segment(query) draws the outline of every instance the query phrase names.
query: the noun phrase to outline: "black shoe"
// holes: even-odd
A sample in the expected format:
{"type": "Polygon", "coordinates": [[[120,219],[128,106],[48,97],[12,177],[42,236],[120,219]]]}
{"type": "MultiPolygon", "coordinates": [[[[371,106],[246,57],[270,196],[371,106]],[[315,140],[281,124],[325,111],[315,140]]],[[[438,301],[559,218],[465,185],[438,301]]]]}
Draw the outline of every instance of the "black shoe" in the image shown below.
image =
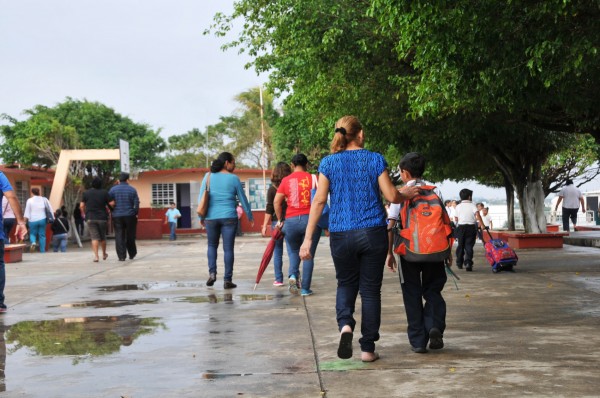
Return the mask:
{"type": "Polygon", "coordinates": [[[430,349],[435,350],[442,349],[444,346],[443,338],[442,334],[439,329],[435,328],[432,328],[429,333],[429,337],[430,341],[429,346],[430,349]]]}
{"type": "Polygon", "coordinates": [[[473,267],[471,266],[467,266],[466,269],[467,272],[471,272],[473,271],[473,267]]]}
{"type": "Polygon", "coordinates": [[[217,280],[216,275],[217,274],[211,273],[210,273],[209,277],[206,283],[207,286],[213,286],[216,280],[217,280]]]}
{"type": "Polygon", "coordinates": [[[129,259],[132,260],[135,258],[135,254],[134,256],[130,256],[129,259]]]}
{"type": "Polygon", "coordinates": [[[237,285],[230,281],[225,281],[224,284],[224,289],[232,289],[237,287],[237,285]]]}
{"type": "Polygon", "coordinates": [[[411,349],[414,353],[423,354],[428,352],[426,348],[424,347],[417,347],[411,346],[411,349]]]}
{"type": "Polygon", "coordinates": [[[461,265],[457,265],[458,270],[459,269],[463,269],[463,266],[461,265]]]}
{"type": "Polygon", "coordinates": [[[126,261],[126,259],[124,258],[119,258],[119,261],[126,261]]]}
{"type": "Polygon", "coordinates": [[[353,332],[346,332],[342,334],[341,332],[339,345],[337,353],[338,357],[342,359],[348,359],[352,357],[352,348],[353,332]]]}

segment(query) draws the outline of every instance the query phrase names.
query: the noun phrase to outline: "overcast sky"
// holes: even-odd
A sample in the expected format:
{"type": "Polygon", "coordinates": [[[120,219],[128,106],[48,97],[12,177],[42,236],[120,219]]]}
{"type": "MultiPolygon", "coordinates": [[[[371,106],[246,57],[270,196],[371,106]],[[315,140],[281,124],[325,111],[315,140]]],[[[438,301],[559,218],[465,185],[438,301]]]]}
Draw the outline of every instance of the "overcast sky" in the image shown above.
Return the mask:
{"type": "MultiPolygon", "coordinates": [[[[100,102],[137,122],[143,122],[155,129],[161,128],[163,137],[185,133],[193,128],[203,129],[236,110],[235,95],[265,82],[266,76],[259,77],[253,70],[244,70],[244,64],[250,59],[239,55],[235,49],[224,52],[219,48],[229,40],[201,34],[211,23],[215,12],[231,12],[233,0],[0,0],[0,112],[22,119],[22,111],[38,104],[53,106],[68,97],[100,102]]],[[[474,190],[477,197],[504,198],[504,189],[492,189],[472,183],[445,183],[440,186],[446,198],[457,198],[459,190],[465,187],[474,190]]],[[[600,184],[589,184],[585,189],[600,189],[600,184]]]]}
{"type": "Polygon", "coordinates": [[[20,118],[21,111],[37,104],[52,106],[68,97],[101,102],[137,122],[147,123],[154,128],[162,128],[163,137],[184,133],[195,127],[200,129],[217,122],[220,116],[229,115],[237,108],[233,98],[236,94],[261,84],[266,78],[259,78],[254,71],[243,69],[248,57],[238,55],[236,50],[223,51],[219,48],[227,40],[201,34],[211,23],[214,14],[220,11],[231,12],[233,0],[100,0],[0,0],[0,112],[20,118]]]}

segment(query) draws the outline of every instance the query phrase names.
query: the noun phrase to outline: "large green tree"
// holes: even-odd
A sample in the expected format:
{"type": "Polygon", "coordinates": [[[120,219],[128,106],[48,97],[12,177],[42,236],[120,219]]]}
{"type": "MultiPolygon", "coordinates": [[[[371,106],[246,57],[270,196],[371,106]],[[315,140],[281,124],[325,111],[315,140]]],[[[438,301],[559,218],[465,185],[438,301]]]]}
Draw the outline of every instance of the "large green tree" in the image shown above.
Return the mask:
{"type": "MultiPolygon", "coordinates": [[[[36,165],[43,167],[50,167],[56,164],[62,149],[103,149],[118,148],[120,139],[128,141],[130,146],[130,163],[132,168],[143,169],[154,167],[161,163],[160,153],[165,149],[165,143],[157,131],[142,123],[136,123],[107,106],[97,102],[69,98],[53,107],[38,105],[23,112],[28,117],[22,121],[7,115],[2,115],[7,124],[0,126],[0,134],[5,141],[0,148],[0,155],[6,164],[36,165]]],[[[68,212],[72,214],[75,204],[79,201],[84,179],[93,175],[101,175],[108,184],[117,168],[116,162],[72,162],[64,195],[64,202],[68,212]]]]}
{"type": "Polygon", "coordinates": [[[168,138],[169,148],[165,163],[166,167],[176,168],[187,167],[202,167],[210,165],[210,161],[220,152],[227,151],[235,155],[239,167],[259,167],[264,163],[265,168],[270,168],[274,159],[273,144],[273,126],[280,116],[275,107],[272,93],[267,90],[262,90],[262,106],[261,102],[261,90],[258,86],[242,92],[234,97],[239,106],[230,116],[221,116],[219,122],[206,128],[204,132],[194,129],[185,134],[172,136],[168,138]]]}
{"type": "MultiPolygon", "coordinates": [[[[276,92],[290,92],[277,133],[285,135],[287,144],[306,152],[325,151],[333,121],[342,114],[355,113],[363,119],[372,149],[390,153],[390,145],[400,151],[415,150],[432,154],[438,145],[447,150],[443,162],[468,152],[475,163],[489,161],[480,143],[493,142],[498,153],[493,160],[505,180],[527,204],[522,204],[527,231],[545,230],[545,222],[539,215],[544,203],[540,171],[545,161],[565,141],[560,132],[597,134],[600,107],[596,96],[598,80],[598,2],[547,1],[529,2],[504,1],[483,3],[376,0],[350,2],[346,0],[260,1],[236,1],[232,15],[216,15],[214,31],[225,35],[236,18],[244,18],[244,30],[230,45],[247,49],[253,58],[252,65],[260,72],[271,71],[271,85],[276,92]]],[[[459,177],[449,167],[439,166],[434,174],[443,177],[469,178],[482,174],[477,170],[467,170],[459,177]]]]}

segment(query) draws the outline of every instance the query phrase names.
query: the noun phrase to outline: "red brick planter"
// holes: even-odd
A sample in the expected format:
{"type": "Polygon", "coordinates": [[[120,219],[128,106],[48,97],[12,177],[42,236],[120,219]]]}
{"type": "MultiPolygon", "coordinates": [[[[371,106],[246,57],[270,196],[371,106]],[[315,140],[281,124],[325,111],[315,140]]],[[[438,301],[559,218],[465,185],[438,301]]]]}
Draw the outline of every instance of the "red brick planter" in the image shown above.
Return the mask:
{"type": "Polygon", "coordinates": [[[22,261],[22,257],[25,244],[9,244],[5,245],[4,252],[4,263],[14,263],[22,261]]]}
{"type": "Polygon", "coordinates": [[[535,234],[516,231],[490,231],[492,235],[495,239],[502,239],[506,241],[512,249],[541,248],[563,248],[563,237],[569,234],[565,232],[552,232],[535,234]]]}

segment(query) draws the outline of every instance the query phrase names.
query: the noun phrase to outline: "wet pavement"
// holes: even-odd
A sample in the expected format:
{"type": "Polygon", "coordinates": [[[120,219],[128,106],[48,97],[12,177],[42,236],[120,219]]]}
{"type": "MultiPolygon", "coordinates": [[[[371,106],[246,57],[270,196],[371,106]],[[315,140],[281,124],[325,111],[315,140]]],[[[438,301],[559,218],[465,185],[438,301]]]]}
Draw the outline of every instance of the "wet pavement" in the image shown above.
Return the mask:
{"type": "MultiPolygon", "coordinates": [[[[23,263],[7,264],[7,313],[0,317],[0,326],[4,331],[0,346],[0,365],[4,364],[5,376],[0,382],[1,397],[415,397],[498,397],[531,396],[584,397],[600,396],[600,249],[566,245],[561,249],[518,250],[519,262],[515,273],[493,274],[483,258],[483,247],[477,244],[474,273],[459,272],[458,291],[450,280],[443,291],[449,307],[444,349],[423,355],[412,353],[406,337],[406,321],[397,275],[386,270],[382,292],[383,301],[381,339],[376,345],[382,359],[372,364],[361,363],[357,332],[355,336],[353,360],[339,360],[336,355],[338,335],[335,319],[335,275],[326,237],[319,244],[313,281],[314,296],[304,297],[290,295],[285,288],[273,287],[272,264],[254,292],[254,277],[267,240],[254,235],[237,238],[234,281],[239,287],[224,291],[220,260],[218,280],[213,287],[206,287],[206,238],[191,237],[175,241],[139,241],[137,259],[118,263],[113,241],[109,241],[109,260],[93,264],[90,248],[69,247],[68,253],[25,254],[23,263]]],[[[356,314],[360,318],[360,302],[356,314]]]]}

